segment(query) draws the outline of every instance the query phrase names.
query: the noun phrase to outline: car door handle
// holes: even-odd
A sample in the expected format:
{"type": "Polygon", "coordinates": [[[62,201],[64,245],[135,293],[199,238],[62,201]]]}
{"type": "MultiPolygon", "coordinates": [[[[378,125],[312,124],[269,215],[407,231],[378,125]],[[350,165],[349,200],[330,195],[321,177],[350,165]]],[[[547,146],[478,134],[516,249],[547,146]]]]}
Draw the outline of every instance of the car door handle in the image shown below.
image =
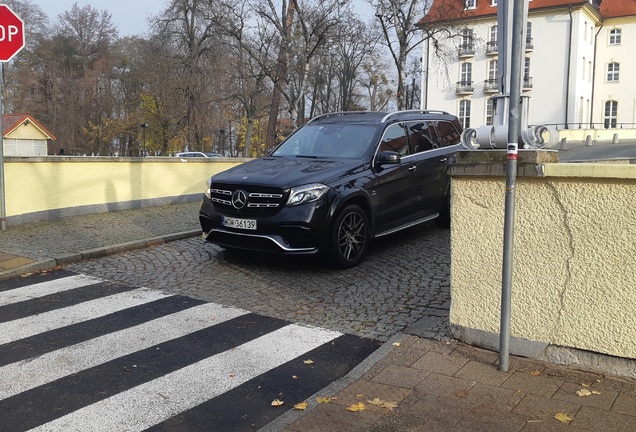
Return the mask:
{"type": "Polygon", "coordinates": [[[418,166],[412,166],[407,169],[409,170],[407,171],[412,172],[416,171],[417,167],[418,166]]]}

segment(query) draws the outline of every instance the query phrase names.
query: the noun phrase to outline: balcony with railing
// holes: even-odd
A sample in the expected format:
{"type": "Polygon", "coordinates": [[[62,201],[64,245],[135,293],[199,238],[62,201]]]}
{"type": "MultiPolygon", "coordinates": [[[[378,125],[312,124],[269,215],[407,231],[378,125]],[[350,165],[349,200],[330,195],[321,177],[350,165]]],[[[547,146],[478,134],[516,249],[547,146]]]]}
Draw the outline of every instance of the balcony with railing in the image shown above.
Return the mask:
{"type": "Polygon", "coordinates": [[[534,49],[533,38],[531,37],[527,37],[526,40],[526,44],[525,48],[526,52],[533,51],[534,49]]]}
{"type": "Polygon", "coordinates": [[[484,85],[483,89],[484,93],[495,93],[499,90],[498,87],[498,79],[487,79],[484,81],[484,85]]]}
{"type": "Polygon", "coordinates": [[[523,81],[522,86],[523,90],[530,90],[533,88],[532,77],[523,77],[523,81]]]}
{"type": "Polygon", "coordinates": [[[459,58],[473,57],[475,54],[475,48],[474,44],[470,43],[471,44],[463,44],[459,45],[458,50],[458,54],[459,58]]]}
{"type": "Polygon", "coordinates": [[[472,81],[459,81],[456,85],[456,94],[459,95],[466,95],[473,94],[474,92],[474,86],[472,81]]]}
{"type": "Polygon", "coordinates": [[[489,56],[498,54],[498,42],[496,41],[488,41],[486,44],[486,55],[490,55],[489,56]]]}

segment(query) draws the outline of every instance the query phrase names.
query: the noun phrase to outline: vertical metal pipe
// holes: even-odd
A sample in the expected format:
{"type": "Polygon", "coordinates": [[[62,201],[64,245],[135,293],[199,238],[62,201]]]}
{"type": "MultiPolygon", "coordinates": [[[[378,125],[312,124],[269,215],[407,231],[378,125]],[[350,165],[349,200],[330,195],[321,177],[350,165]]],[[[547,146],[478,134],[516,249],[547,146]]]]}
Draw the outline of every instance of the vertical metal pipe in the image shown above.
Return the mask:
{"type": "Polygon", "coordinates": [[[523,36],[525,24],[524,19],[527,0],[509,0],[513,5],[512,9],[513,13],[511,47],[510,92],[508,126],[505,209],[504,230],[501,311],[500,344],[499,355],[499,370],[508,371],[509,365],[512,276],[515,199],[518,149],[520,130],[520,112],[522,67],[525,49],[523,36]]]}
{"type": "Polygon", "coordinates": [[[0,63],[0,230],[6,231],[6,211],[5,188],[4,161],[4,142],[2,121],[2,117],[4,112],[3,105],[3,96],[2,98],[3,90],[3,63],[0,63]]]}

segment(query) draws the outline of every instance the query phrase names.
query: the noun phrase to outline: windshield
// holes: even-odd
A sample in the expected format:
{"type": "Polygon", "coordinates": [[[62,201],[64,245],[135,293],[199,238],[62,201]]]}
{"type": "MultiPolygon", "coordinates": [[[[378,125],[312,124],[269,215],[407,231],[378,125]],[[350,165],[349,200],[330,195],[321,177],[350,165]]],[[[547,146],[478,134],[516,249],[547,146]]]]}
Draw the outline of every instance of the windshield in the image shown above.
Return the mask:
{"type": "Polygon", "coordinates": [[[361,158],[373,144],[373,137],[378,127],[366,125],[336,124],[328,124],[316,125],[308,124],[298,130],[290,137],[274,152],[272,156],[289,156],[323,158],[361,158]]]}

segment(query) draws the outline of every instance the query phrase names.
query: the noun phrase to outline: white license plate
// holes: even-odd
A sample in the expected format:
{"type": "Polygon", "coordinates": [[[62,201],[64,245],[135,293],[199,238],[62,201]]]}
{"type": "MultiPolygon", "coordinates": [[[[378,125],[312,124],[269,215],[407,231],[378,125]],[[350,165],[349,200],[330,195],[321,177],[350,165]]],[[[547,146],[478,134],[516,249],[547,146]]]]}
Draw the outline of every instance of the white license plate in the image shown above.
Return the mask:
{"type": "Polygon", "coordinates": [[[232,228],[248,230],[257,230],[257,225],[256,220],[250,219],[243,219],[227,217],[223,217],[222,222],[223,226],[232,228]]]}

